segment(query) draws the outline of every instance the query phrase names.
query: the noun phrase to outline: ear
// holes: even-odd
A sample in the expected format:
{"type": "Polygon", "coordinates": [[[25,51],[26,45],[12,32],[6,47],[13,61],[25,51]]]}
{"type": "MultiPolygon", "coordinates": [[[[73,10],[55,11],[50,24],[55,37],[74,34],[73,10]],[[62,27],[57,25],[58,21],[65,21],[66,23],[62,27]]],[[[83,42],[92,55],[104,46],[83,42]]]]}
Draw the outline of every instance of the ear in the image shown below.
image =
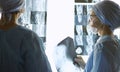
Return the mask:
{"type": "Polygon", "coordinates": [[[23,9],[20,9],[20,13],[24,13],[25,11],[24,7],[23,9]]]}
{"type": "Polygon", "coordinates": [[[95,27],[98,27],[102,25],[101,21],[97,18],[93,20],[93,23],[95,27]]]}

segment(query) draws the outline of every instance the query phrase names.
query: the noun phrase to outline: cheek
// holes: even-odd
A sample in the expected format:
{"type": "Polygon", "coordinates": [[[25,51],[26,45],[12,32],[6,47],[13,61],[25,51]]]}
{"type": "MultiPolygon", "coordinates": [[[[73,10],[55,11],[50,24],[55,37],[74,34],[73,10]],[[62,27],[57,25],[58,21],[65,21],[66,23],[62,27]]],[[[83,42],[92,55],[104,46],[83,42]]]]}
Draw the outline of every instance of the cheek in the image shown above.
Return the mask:
{"type": "Polygon", "coordinates": [[[91,27],[95,27],[95,25],[93,21],[90,21],[89,24],[91,27]]]}
{"type": "Polygon", "coordinates": [[[102,23],[97,19],[93,19],[95,20],[91,20],[89,23],[92,27],[96,27],[96,28],[102,23]]]}
{"type": "Polygon", "coordinates": [[[95,18],[90,18],[89,21],[89,25],[93,27],[94,27],[95,23],[95,18]]]}

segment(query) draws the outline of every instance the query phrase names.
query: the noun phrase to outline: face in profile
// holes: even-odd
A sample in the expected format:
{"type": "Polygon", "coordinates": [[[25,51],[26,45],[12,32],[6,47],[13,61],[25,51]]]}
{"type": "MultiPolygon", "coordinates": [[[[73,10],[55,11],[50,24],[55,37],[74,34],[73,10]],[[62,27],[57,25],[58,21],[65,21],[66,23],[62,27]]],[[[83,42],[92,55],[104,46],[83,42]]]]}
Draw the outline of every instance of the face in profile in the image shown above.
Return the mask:
{"type": "Polygon", "coordinates": [[[98,18],[95,14],[93,10],[91,10],[90,13],[89,26],[90,31],[94,34],[97,34],[98,32],[98,27],[100,22],[98,18]]]}
{"type": "Polygon", "coordinates": [[[96,15],[92,9],[90,12],[90,13],[89,25],[92,27],[98,28],[101,24],[100,20],[99,19],[96,15]]]}

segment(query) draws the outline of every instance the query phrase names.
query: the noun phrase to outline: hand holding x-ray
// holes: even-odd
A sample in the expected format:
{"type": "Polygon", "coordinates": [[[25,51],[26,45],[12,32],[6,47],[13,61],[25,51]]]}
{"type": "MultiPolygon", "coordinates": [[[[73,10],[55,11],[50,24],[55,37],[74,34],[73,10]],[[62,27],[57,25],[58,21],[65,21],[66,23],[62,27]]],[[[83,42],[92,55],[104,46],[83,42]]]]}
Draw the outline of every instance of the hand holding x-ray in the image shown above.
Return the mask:
{"type": "Polygon", "coordinates": [[[77,56],[74,60],[76,64],[77,62],[77,65],[81,67],[83,70],[85,68],[85,64],[86,64],[83,58],[81,57],[83,56],[77,55],[77,56]]]}

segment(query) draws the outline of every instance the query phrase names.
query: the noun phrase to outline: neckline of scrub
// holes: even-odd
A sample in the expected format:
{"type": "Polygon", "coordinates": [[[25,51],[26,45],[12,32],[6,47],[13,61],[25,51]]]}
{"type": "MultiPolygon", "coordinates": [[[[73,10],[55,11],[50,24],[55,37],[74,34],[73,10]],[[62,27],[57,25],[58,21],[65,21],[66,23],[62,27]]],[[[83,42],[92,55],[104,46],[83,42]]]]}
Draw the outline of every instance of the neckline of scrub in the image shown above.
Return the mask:
{"type": "Polygon", "coordinates": [[[103,42],[104,41],[113,39],[115,37],[113,37],[109,35],[103,35],[105,36],[100,36],[98,40],[97,39],[97,44],[99,42],[103,42]]]}
{"type": "Polygon", "coordinates": [[[19,25],[17,25],[7,30],[4,30],[0,29],[0,32],[7,32],[15,29],[19,27],[19,25]]]}

